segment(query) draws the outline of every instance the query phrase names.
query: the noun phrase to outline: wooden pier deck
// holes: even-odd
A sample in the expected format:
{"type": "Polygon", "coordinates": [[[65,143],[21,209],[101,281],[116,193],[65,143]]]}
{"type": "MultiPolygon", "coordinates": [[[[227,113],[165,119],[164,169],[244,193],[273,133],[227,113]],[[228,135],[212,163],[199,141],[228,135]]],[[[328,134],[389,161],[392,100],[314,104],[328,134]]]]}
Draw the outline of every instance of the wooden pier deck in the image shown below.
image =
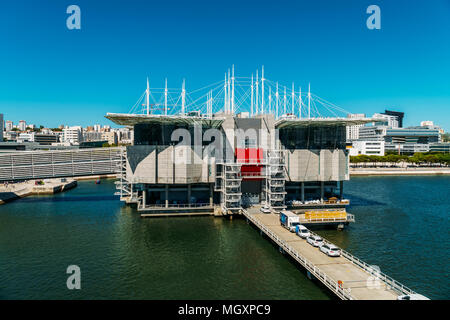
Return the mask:
{"type": "Polygon", "coordinates": [[[416,293],[357,258],[342,250],[341,257],[330,257],[323,253],[317,248],[312,246],[295,234],[290,232],[279,224],[279,214],[264,214],[260,212],[258,207],[253,207],[243,213],[248,220],[275,242],[282,249],[303,266],[312,276],[320,281],[335,294],[342,299],[355,300],[396,300],[399,295],[403,295],[416,293]]]}

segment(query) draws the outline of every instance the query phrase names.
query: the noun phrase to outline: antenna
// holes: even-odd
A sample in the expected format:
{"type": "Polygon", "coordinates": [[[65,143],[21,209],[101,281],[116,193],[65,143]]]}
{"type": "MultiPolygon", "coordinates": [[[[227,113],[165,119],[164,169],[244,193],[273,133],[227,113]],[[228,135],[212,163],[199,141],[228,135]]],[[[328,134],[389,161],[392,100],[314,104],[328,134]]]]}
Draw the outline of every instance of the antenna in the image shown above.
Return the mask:
{"type": "Polygon", "coordinates": [[[186,114],[185,113],[185,79],[183,79],[182,88],[182,115],[186,114]]]}
{"type": "Polygon", "coordinates": [[[150,95],[149,80],[147,76],[147,80],[146,97],[146,112],[148,116],[150,114],[149,103],[149,93],[150,95]]]}
{"type": "Polygon", "coordinates": [[[165,89],[164,93],[165,97],[165,103],[164,105],[165,115],[167,115],[167,96],[168,92],[167,85],[167,77],[165,80],[165,89]]]}
{"type": "Polygon", "coordinates": [[[284,114],[285,116],[287,111],[286,108],[287,99],[286,94],[286,86],[284,86],[284,114]]]}
{"type": "Polygon", "coordinates": [[[230,69],[228,69],[227,86],[228,86],[227,91],[227,113],[230,113],[230,97],[231,93],[230,86],[230,69]]]}

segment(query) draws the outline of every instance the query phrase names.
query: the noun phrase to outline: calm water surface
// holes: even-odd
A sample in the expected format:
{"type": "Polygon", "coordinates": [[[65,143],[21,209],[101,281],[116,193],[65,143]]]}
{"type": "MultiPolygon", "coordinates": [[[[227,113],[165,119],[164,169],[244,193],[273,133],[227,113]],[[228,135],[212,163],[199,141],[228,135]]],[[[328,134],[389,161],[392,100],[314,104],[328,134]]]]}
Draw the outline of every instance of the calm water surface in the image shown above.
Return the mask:
{"type": "MultiPolygon", "coordinates": [[[[132,208],[125,206],[113,195],[114,185],[113,180],[103,180],[100,186],[91,181],[82,182],[73,190],[53,196],[39,196],[26,198],[0,207],[0,299],[196,299],[335,299],[327,291],[308,279],[302,269],[278,252],[277,248],[243,220],[237,219],[230,221],[221,218],[205,217],[142,219],[132,208]],[[71,290],[66,289],[66,267],[73,264],[81,267],[82,290],[71,290]]],[[[344,231],[322,230],[320,234],[369,263],[378,265],[382,271],[415,290],[435,299],[450,299],[449,264],[449,240],[450,178],[443,177],[358,177],[345,184],[345,193],[351,200],[350,212],[356,215],[356,222],[344,231]]]]}

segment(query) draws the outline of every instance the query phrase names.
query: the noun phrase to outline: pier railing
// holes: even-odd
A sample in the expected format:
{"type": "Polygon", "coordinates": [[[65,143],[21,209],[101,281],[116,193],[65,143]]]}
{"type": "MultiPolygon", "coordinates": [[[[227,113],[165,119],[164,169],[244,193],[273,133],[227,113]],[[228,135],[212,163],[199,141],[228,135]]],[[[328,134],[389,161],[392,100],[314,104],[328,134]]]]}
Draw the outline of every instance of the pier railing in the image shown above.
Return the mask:
{"type": "MultiPolygon", "coordinates": [[[[405,286],[391,277],[383,273],[378,269],[374,268],[374,265],[370,265],[346,251],[341,248],[339,248],[341,252],[341,256],[345,258],[355,265],[362,269],[366,272],[370,274],[375,280],[380,280],[385,284],[387,288],[396,291],[400,295],[409,295],[417,293],[405,286]]],[[[311,235],[320,236],[310,230],[309,230],[311,235]]],[[[326,243],[333,244],[325,239],[324,239],[326,243]]]]}
{"type": "Polygon", "coordinates": [[[346,289],[340,286],[337,280],[333,279],[308,260],[301,255],[284,240],[279,237],[273,232],[263,224],[249,214],[247,210],[243,209],[243,213],[246,217],[249,220],[259,228],[263,232],[276,243],[286,252],[288,253],[315,277],[319,280],[332,291],[340,298],[344,300],[352,300],[356,299],[350,294],[351,290],[348,288],[346,289]]]}

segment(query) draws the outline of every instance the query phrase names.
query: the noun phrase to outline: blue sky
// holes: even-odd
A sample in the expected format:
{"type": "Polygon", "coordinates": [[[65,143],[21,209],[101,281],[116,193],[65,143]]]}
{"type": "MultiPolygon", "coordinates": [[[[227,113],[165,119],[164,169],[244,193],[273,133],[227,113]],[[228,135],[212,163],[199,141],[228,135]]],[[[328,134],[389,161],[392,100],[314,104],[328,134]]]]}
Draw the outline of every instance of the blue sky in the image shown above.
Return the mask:
{"type": "Polygon", "coordinates": [[[234,63],[238,75],[247,76],[264,64],[267,78],[306,87],[311,81],[313,92],[351,112],[371,114],[387,108],[406,112],[405,125],[415,125],[424,120],[432,120],[448,131],[450,126],[450,0],[416,1],[391,0],[387,1],[372,0],[248,1],[244,0],[215,1],[143,1],[131,0],[125,1],[63,0],[31,1],[16,0],[0,2],[0,113],[16,123],[21,119],[52,127],[61,124],[74,125],[111,124],[104,116],[108,112],[128,112],[145,88],[145,77],[162,84],[166,76],[171,83],[180,83],[184,77],[191,90],[222,79],[225,70],[234,63]],[[75,31],[66,29],[66,9],[72,3],[81,7],[83,29],[75,31]],[[376,3],[381,9],[381,30],[369,30],[366,26],[366,7],[376,3]]]}

